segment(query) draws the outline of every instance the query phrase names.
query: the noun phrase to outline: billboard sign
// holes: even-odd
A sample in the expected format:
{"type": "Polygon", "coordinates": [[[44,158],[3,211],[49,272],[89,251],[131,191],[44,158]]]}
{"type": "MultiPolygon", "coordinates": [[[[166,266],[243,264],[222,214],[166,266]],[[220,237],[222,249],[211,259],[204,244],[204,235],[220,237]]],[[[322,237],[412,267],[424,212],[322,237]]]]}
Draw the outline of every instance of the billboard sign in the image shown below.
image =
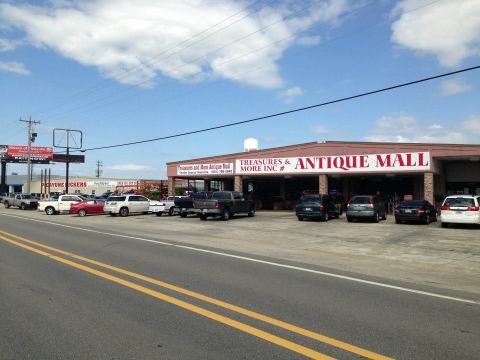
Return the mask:
{"type": "Polygon", "coordinates": [[[83,155],[75,155],[59,154],[55,153],[54,155],[53,153],[53,161],[56,162],[67,163],[65,162],[76,163],[84,163],[85,161],[85,156],[83,155]]]}
{"type": "Polygon", "coordinates": [[[233,163],[213,163],[209,164],[193,164],[177,165],[177,174],[180,175],[222,175],[233,174],[233,163]]]}
{"type": "Polygon", "coordinates": [[[430,152],[412,152],[410,153],[372,154],[354,155],[314,156],[301,157],[241,159],[236,160],[236,173],[239,174],[303,174],[307,173],[326,174],[369,173],[383,173],[413,171],[429,171],[431,168],[430,152]]]}
{"type": "MultiPolygon", "coordinates": [[[[28,159],[29,147],[27,146],[5,145],[0,145],[0,157],[1,161],[12,163],[27,163],[28,159]]],[[[30,158],[32,163],[43,164],[49,164],[53,157],[53,150],[51,147],[47,147],[31,146],[30,154],[30,158]]]]}

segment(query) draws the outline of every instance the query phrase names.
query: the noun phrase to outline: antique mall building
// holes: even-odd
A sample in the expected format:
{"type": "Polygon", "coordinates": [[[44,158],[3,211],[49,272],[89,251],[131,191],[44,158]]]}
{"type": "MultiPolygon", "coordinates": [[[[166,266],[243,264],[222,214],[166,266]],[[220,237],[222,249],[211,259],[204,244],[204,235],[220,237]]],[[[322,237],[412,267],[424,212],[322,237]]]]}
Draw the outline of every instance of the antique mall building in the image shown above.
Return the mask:
{"type": "Polygon", "coordinates": [[[399,199],[425,199],[437,205],[445,195],[454,193],[473,194],[480,195],[480,145],[407,143],[356,142],[326,141],[309,143],[173,162],[167,164],[167,173],[169,181],[169,194],[173,194],[180,181],[198,190],[233,190],[251,194],[256,199],[258,208],[269,209],[289,209],[304,192],[341,193],[346,201],[353,195],[379,193],[387,197],[399,199]]]}

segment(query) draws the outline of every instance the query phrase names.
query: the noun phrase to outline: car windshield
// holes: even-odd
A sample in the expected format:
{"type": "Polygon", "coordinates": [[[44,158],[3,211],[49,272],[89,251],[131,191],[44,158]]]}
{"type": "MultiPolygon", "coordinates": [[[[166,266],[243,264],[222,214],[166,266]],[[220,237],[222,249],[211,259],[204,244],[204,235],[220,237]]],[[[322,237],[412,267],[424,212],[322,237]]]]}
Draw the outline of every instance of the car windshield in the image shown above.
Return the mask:
{"type": "Polygon", "coordinates": [[[474,199],[472,198],[454,197],[456,198],[447,198],[444,205],[446,205],[452,207],[465,207],[474,206],[474,199]]]}
{"type": "Polygon", "coordinates": [[[213,193],[212,198],[215,199],[231,199],[231,194],[229,193],[219,192],[215,192],[217,193],[213,193]]]}
{"type": "Polygon", "coordinates": [[[320,201],[320,196],[316,195],[309,195],[305,196],[302,196],[300,199],[300,201],[301,203],[306,202],[316,202],[320,201]]]}
{"type": "Polygon", "coordinates": [[[370,197],[366,196],[360,196],[358,197],[354,197],[351,202],[353,204],[370,204],[370,197]]]}
{"type": "Polygon", "coordinates": [[[112,196],[108,198],[108,201],[111,202],[115,201],[120,202],[122,202],[126,200],[126,197],[124,196],[112,196]]]}
{"type": "Polygon", "coordinates": [[[191,195],[191,198],[194,199],[204,199],[208,198],[208,194],[204,193],[195,193],[191,195]]]}
{"type": "Polygon", "coordinates": [[[402,201],[400,204],[400,206],[404,206],[419,207],[424,205],[424,202],[420,200],[412,200],[410,201],[402,201]]]}

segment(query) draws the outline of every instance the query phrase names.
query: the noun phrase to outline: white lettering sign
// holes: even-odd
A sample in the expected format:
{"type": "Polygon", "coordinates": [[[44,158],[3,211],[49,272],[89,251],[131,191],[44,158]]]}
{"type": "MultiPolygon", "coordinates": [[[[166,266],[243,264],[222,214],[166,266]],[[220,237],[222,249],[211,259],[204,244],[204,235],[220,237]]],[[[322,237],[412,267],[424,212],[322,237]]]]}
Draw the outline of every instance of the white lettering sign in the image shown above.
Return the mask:
{"type": "Polygon", "coordinates": [[[345,173],[391,172],[412,171],[427,171],[431,169],[430,152],[413,152],[411,153],[371,154],[361,155],[316,156],[304,157],[276,158],[241,159],[236,160],[236,174],[268,174],[291,173],[317,173],[322,174],[345,173]]]}
{"type": "Polygon", "coordinates": [[[220,175],[233,174],[233,163],[213,163],[209,164],[193,164],[177,165],[177,175],[220,175]]]}

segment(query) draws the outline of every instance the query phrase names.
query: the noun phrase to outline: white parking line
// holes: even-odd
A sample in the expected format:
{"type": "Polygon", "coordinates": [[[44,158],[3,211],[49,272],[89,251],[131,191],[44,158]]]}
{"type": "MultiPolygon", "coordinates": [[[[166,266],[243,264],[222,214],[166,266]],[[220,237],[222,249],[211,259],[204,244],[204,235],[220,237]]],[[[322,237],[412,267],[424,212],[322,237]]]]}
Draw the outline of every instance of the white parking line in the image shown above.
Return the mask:
{"type": "Polygon", "coordinates": [[[411,293],[453,301],[472,304],[480,304],[480,301],[450,296],[404,287],[348,276],[290,265],[237,255],[216,251],[209,250],[185,245],[182,245],[144,238],[126,235],[111,233],[69,225],[57,223],[50,221],[28,218],[10,214],[0,213],[0,215],[52,225],[105,235],[136,240],[168,246],[171,246],[184,249],[237,259],[252,262],[283,268],[310,273],[335,278],[391,289],[411,293]]]}

